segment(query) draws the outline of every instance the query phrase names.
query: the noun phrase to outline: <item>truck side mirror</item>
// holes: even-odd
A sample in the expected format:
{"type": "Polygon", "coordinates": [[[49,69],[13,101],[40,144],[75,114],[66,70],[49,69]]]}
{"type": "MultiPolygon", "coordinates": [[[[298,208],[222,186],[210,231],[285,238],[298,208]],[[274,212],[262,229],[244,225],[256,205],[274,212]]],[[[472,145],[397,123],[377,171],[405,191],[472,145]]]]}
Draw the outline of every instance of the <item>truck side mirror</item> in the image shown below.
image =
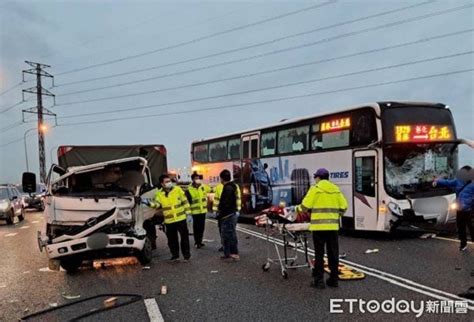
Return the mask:
{"type": "Polygon", "coordinates": [[[24,172],[22,176],[22,190],[27,193],[31,193],[36,192],[36,177],[35,173],[28,172],[24,172]]]}

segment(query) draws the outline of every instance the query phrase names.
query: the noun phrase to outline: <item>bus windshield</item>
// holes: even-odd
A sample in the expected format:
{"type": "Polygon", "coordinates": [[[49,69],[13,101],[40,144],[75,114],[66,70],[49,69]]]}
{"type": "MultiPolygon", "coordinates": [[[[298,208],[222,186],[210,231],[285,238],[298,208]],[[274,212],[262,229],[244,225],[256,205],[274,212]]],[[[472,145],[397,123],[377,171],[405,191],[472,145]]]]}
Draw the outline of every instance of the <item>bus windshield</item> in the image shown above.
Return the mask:
{"type": "Polygon", "coordinates": [[[385,188],[388,194],[395,198],[403,198],[407,196],[419,195],[422,194],[426,196],[435,195],[448,192],[439,188],[435,188],[431,185],[434,179],[442,177],[453,177],[457,167],[457,153],[456,144],[452,143],[434,143],[430,144],[395,144],[384,147],[385,188]]]}

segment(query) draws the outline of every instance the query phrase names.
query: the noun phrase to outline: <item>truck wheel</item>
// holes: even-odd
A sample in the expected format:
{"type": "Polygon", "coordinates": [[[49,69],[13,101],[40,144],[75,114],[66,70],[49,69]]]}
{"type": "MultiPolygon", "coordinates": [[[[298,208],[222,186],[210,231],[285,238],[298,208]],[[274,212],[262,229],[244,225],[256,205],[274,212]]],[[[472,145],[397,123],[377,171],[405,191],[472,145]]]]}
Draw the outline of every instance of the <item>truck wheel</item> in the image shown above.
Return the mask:
{"type": "Polygon", "coordinates": [[[63,269],[67,271],[67,273],[72,273],[77,272],[82,263],[82,259],[80,257],[74,256],[75,257],[70,257],[65,259],[61,259],[60,261],[60,265],[63,269]]]}
{"type": "Polygon", "coordinates": [[[137,254],[137,258],[139,262],[143,265],[149,264],[151,262],[152,258],[152,247],[150,239],[147,237],[146,236],[143,249],[137,254]]]}
{"type": "Polygon", "coordinates": [[[12,208],[10,215],[8,215],[10,216],[6,218],[6,223],[9,225],[13,225],[14,221],[14,216],[15,218],[14,211],[12,208]]]}
{"type": "Polygon", "coordinates": [[[310,177],[309,173],[307,169],[294,169],[291,174],[291,180],[292,184],[291,188],[292,198],[292,206],[300,203],[306,194],[310,186],[310,177]]]}

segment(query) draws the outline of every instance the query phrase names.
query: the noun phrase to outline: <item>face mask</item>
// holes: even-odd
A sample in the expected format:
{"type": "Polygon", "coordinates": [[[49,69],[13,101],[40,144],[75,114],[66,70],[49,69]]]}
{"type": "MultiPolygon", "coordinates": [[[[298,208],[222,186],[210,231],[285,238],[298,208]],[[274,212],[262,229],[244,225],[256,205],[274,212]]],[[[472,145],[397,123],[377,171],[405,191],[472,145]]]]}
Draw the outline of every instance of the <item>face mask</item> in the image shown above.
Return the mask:
{"type": "Polygon", "coordinates": [[[171,182],[167,182],[169,183],[164,184],[164,188],[166,189],[170,189],[173,188],[173,183],[171,182]]]}
{"type": "Polygon", "coordinates": [[[193,182],[195,182],[195,184],[199,185],[200,183],[201,185],[202,181],[201,179],[197,179],[193,182]]]}

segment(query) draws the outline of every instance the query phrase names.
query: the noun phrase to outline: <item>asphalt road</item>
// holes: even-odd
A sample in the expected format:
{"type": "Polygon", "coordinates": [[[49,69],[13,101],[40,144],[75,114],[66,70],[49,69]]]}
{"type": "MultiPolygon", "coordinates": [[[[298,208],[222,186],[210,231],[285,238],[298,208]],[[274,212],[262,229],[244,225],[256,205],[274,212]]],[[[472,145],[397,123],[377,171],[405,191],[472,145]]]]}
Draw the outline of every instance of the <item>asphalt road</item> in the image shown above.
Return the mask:
{"type": "MultiPolygon", "coordinates": [[[[474,285],[474,245],[470,243],[468,252],[459,253],[457,241],[449,239],[421,239],[411,234],[393,238],[379,235],[340,236],[340,251],[347,254],[345,261],[367,274],[365,280],[340,282],[339,289],[316,290],[309,287],[310,269],[289,270],[289,279],[282,279],[280,268],[274,264],[267,273],[260,269],[266,260],[268,248],[272,257],[276,256],[274,243],[269,244],[264,239],[263,230],[248,224],[239,224],[240,262],[222,262],[219,258],[216,224],[208,220],[205,236],[207,247],[199,250],[193,249],[191,262],[166,262],[170,256],[164,235],[160,233],[158,248],[149,269],[144,269],[132,258],[106,262],[102,265],[85,267],[74,275],[48,270],[45,254],[39,252],[36,242],[36,231],[41,227],[43,220],[41,213],[28,212],[24,222],[9,226],[0,221],[0,321],[15,321],[28,314],[75,301],[64,297],[78,296],[82,299],[102,294],[107,295],[40,316],[39,320],[64,321],[103,306],[103,301],[115,293],[140,295],[137,302],[88,317],[85,321],[149,321],[153,311],[151,307],[156,303],[161,315],[165,321],[253,321],[360,320],[385,319],[389,320],[414,319],[416,313],[363,313],[356,304],[351,314],[348,302],[341,303],[342,314],[330,313],[330,299],[354,299],[386,301],[393,298],[394,304],[402,300],[413,301],[417,309],[424,300],[425,310],[421,320],[440,320],[474,321],[474,302],[463,302],[469,306],[466,313],[428,313],[427,306],[439,305],[438,310],[455,303],[446,304],[441,301],[458,301],[457,294],[474,285]],[[167,285],[168,293],[160,296],[160,288],[167,285]],[[366,249],[379,249],[379,253],[365,254],[366,249]]],[[[117,304],[134,299],[129,296],[119,296],[117,304]]]]}

